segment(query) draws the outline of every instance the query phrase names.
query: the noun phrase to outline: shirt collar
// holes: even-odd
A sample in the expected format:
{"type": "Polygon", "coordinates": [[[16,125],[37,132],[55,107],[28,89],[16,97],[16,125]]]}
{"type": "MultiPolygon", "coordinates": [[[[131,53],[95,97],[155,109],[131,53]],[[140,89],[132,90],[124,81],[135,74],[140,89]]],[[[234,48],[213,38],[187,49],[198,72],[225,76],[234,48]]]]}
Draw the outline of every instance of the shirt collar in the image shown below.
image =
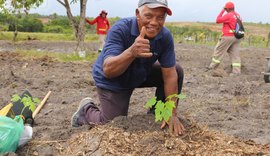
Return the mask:
{"type": "MultiPolygon", "coordinates": [[[[136,36],[136,37],[139,36],[140,32],[139,34],[139,30],[137,20],[135,16],[134,18],[130,19],[132,20],[131,25],[131,35],[136,36]]],[[[162,33],[163,35],[162,31],[163,33],[164,26],[161,31],[159,33],[153,40],[158,40],[162,38],[163,37],[162,33]]]]}

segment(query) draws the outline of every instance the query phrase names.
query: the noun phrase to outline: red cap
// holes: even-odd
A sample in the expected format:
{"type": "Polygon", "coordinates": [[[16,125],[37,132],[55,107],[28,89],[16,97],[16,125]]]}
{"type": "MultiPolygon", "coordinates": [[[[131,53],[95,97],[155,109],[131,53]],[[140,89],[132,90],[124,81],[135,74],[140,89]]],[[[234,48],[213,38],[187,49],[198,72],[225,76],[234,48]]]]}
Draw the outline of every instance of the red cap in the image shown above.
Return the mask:
{"type": "Polygon", "coordinates": [[[107,15],[108,13],[104,10],[103,9],[100,13],[100,15],[103,14],[103,13],[107,15]]]}
{"type": "Polygon", "coordinates": [[[234,3],[231,2],[227,2],[225,5],[226,10],[227,9],[231,9],[234,8],[234,3]]]}

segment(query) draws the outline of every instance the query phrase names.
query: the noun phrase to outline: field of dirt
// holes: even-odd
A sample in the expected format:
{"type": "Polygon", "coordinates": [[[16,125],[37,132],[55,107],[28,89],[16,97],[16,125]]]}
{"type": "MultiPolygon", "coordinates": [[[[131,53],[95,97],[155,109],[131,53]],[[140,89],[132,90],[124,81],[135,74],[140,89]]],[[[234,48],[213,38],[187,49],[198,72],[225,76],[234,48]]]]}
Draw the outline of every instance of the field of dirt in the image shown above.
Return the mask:
{"type": "MultiPolygon", "coordinates": [[[[81,99],[90,96],[98,103],[93,80],[91,74],[93,62],[82,61],[78,62],[60,62],[47,56],[40,58],[30,57],[26,58],[20,55],[19,51],[25,48],[53,52],[72,52],[75,43],[67,42],[47,42],[33,41],[21,42],[16,45],[1,40],[0,53],[0,108],[7,104],[13,94],[20,94],[27,89],[33,96],[43,99],[48,91],[52,92],[47,102],[35,119],[33,138],[29,143],[16,151],[16,155],[33,155],[38,156],[65,155],[270,155],[270,85],[264,82],[262,73],[266,66],[266,57],[270,57],[270,48],[241,47],[242,67],[242,74],[237,76],[229,76],[230,66],[228,55],[225,56],[223,66],[215,71],[207,71],[206,68],[210,62],[210,58],[214,47],[201,45],[175,44],[177,61],[184,69],[185,74],[183,92],[188,97],[179,103],[178,113],[186,128],[185,134],[177,138],[169,134],[168,129],[162,130],[159,127],[161,123],[154,123],[154,115],[146,115],[147,110],[143,106],[147,100],[154,96],[154,88],[144,89],[136,89],[131,99],[128,117],[120,117],[105,125],[93,127],[85,126],[73,129],[70,124],[70,119],[81,99]]],[[[87,43],[90,49],[96,49],[97,45],[91,43],[87,43]]]]}

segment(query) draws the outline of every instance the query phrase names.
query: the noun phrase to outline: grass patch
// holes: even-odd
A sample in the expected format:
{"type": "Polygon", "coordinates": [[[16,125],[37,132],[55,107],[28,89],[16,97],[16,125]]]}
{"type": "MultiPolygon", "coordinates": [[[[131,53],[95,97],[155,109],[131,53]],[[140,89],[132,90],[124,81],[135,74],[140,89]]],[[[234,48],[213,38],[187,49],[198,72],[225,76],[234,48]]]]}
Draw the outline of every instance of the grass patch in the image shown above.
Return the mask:
{"type": "Polygon", "coordinates": [[[24,51],[26,50],[18,50],[15,52],[19,54],[23,57],[28,58],[39,58],[50,57],[56,59],[57,61],[64,62],[70,62],[83,61],[87,61],[92,62],[96,60],[98,56],[98,53],[94,52],[86,52],[86,57],[83,58],[78,56],[78,55],[73,53],[69,53],[51,52],[43,52],[32,50],[24,51]]]}
{"type": "MultiPolygon", "coordinates": [[[[49,41],[75,41],[75,38],[73,33],[68,34],[62,33],[44,33],[32,32],[34,33],[28,32],[18,32],[18,34],[16,40],[19,41],[32,40],[49,41]]],[[[2,31],[0,34],[0,40],[7,40],[12,41],[13,39],[13,32],[8,32],[2,31]]],[[[98,35],[96,34],[86,34],[85,37],[85,41],[97,41],[98,39],[98,35]]]]}

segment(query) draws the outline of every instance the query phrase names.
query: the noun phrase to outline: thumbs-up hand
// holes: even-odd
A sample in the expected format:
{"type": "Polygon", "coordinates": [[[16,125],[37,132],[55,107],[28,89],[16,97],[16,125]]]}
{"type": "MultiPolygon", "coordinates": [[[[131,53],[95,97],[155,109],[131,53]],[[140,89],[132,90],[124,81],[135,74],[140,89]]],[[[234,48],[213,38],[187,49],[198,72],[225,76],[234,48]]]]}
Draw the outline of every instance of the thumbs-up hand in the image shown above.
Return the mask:
{"type": "Polygon", "coordinates": [[[152,57],[153,54],[150,51],[150,44],[149,40],[144,38],[146,34],[146,28],[143,26],[140,32],[140,34],[135,40],[135,41],[131,47],[130,51],[134,57],[152,57]]]}

